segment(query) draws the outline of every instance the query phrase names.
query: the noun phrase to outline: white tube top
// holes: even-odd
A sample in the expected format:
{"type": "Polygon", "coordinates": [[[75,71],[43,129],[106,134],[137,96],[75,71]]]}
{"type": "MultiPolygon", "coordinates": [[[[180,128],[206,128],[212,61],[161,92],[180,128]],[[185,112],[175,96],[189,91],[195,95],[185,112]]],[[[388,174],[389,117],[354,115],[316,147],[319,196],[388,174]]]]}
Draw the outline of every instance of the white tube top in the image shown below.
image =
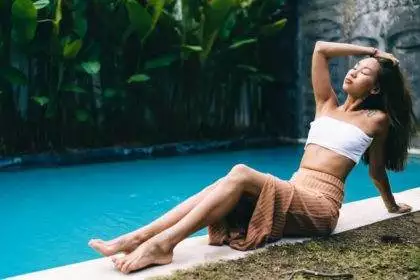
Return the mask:
{"type": "Polygon", "coordinates": [[[373,138],[369,136],[358,127],[352,124],[327,116],[321,116],[310,123],[311,127],[310,128],[305,146],[305,150],[308,144],[315,144],[331,150],[352,160],[357,164],[364,153],[371,143],[373,138]]]}

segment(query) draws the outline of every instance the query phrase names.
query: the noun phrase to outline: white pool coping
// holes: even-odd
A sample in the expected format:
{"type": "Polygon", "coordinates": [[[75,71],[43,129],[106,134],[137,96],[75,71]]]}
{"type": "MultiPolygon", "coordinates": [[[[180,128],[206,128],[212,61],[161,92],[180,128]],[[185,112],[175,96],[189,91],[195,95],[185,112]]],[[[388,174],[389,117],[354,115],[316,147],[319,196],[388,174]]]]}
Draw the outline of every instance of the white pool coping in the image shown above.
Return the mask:
{"type": "Polygon", "coordinates": [[[420,148],[410,148],[408,151],[409,154],[411,155],[420,156],[420,148]]]}
{"type": "MultiPolygon", "coordinates": [[[[259,251],[264,249],[246,252],[236,251],[227,246],[211,246],[207,245],[207,235],[186,239],[177,246],[174,251],[174,258],[172,263],[164,266],[156,266],[134,273],[127,275],[121,273],[114,269],[112,261],[108,258],[102,258],[54,268],[13,277],[6,279],[21,280],[80,279],[122,280],[123,279],[143,279],[154,276],[170,275],[174,270],[190,268],[201,264],[218,261],[224,259],[235,259],[243,257],[247,254],[259,251]]],[[[340,211],[340,217],[336,228],[333,234],[335,234],[353,229],[398,216],[397,214],[388,214],[379,196],[354,202],[344,204],[340,211]]],[[[407,203],[413,207],[413,212],[420,211],[420,186],[409,190],[394,194],[397,201],[407,203]]],[[[310,238],[285,238],[275,244],[301,242],[310,238]]]]}

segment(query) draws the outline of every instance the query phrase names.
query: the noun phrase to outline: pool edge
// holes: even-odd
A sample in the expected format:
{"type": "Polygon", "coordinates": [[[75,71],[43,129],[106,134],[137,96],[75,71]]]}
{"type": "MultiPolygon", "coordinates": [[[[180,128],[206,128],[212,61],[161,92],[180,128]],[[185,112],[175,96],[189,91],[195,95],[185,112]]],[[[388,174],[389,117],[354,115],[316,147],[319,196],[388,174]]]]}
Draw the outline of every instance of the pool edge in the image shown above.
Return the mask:
{"type": "MultiPolygon", "coordinates": [[[[167,275],[179,269],[185,269],[202,264],[227,259],[235,259],[243,257],[248,254],[264,250],[265,248],[253,251],[246,252],[236,251],[231,249],[227,246],[211,246],[207,245],[207,236],[194,237],[186,239],[176,247],[174,254],[174,260],[172,264],[154,267],[135,273],[128,275],[124,275],[113,269],[112,262],[107,258],[101,258],[92,260],[25,274],[5,278],[9,280],[20,280],[25,279],[32,280],[41,279],[45,280],[52,279],[101,279],[105,280],[122,279],[133,277],[137,279],[144,279],[150,277],[167,275]]],[[[340,217],[334,234],[350,230],[392,218],[400,215],[388,213],[384,207],[382,202],[379,196],[352,202],[344,204],[340,211],[340,217]],[[365,209],[369,209],[368,213],[365,209]]],[[[416,187],[399,193],[395,193],[396,200],[409,204],[413,207],[413,212],[420,211],[420,187],[416,187]]],[[[310,238],[286,238],[270,245],[301,242],[310,238]]]]}

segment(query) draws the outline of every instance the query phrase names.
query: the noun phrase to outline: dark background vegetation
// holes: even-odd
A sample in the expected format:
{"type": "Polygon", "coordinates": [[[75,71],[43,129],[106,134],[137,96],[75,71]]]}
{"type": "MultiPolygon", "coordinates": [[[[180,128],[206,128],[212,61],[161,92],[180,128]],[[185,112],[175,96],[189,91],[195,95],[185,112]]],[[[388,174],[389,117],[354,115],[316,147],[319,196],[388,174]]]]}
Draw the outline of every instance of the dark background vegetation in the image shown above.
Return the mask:
{"type": "Polygon", "coordinates": [[[144,145],[191,140],[213,140],[243,137],[270,136],[292,136],[296,134],[293,127],[293,86],[295,67],[293,56],[295,29],[293,7],[279,0],[74,0],[2,0],[0,4],[0,154],[4,155],[48,151],[60,151],[70,148],[86,148],[122,145],[144,145]]]}

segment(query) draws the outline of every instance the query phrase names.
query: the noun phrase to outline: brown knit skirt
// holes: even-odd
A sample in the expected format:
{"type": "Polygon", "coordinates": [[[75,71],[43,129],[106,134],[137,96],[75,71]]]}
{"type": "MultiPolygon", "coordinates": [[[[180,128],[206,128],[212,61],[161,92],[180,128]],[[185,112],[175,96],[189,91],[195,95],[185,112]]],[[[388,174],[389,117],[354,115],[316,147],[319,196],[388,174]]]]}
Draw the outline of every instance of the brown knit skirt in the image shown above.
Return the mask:
{"type": "Polygon", "coordinates": [[[344,183],[339,179],[326,173],[300,168],[287,182],[267,173],[267,179],[262,188],[259,196],[255,197],[244,194],[231,212],[223,219],[213,224],[208,227],[210,245],[219,245],[228,244],[232,249],[245,250],[255,249],[277,240],[284,236],[317,236],[330,234],[336,226],[343,197],[344,183]]]}

